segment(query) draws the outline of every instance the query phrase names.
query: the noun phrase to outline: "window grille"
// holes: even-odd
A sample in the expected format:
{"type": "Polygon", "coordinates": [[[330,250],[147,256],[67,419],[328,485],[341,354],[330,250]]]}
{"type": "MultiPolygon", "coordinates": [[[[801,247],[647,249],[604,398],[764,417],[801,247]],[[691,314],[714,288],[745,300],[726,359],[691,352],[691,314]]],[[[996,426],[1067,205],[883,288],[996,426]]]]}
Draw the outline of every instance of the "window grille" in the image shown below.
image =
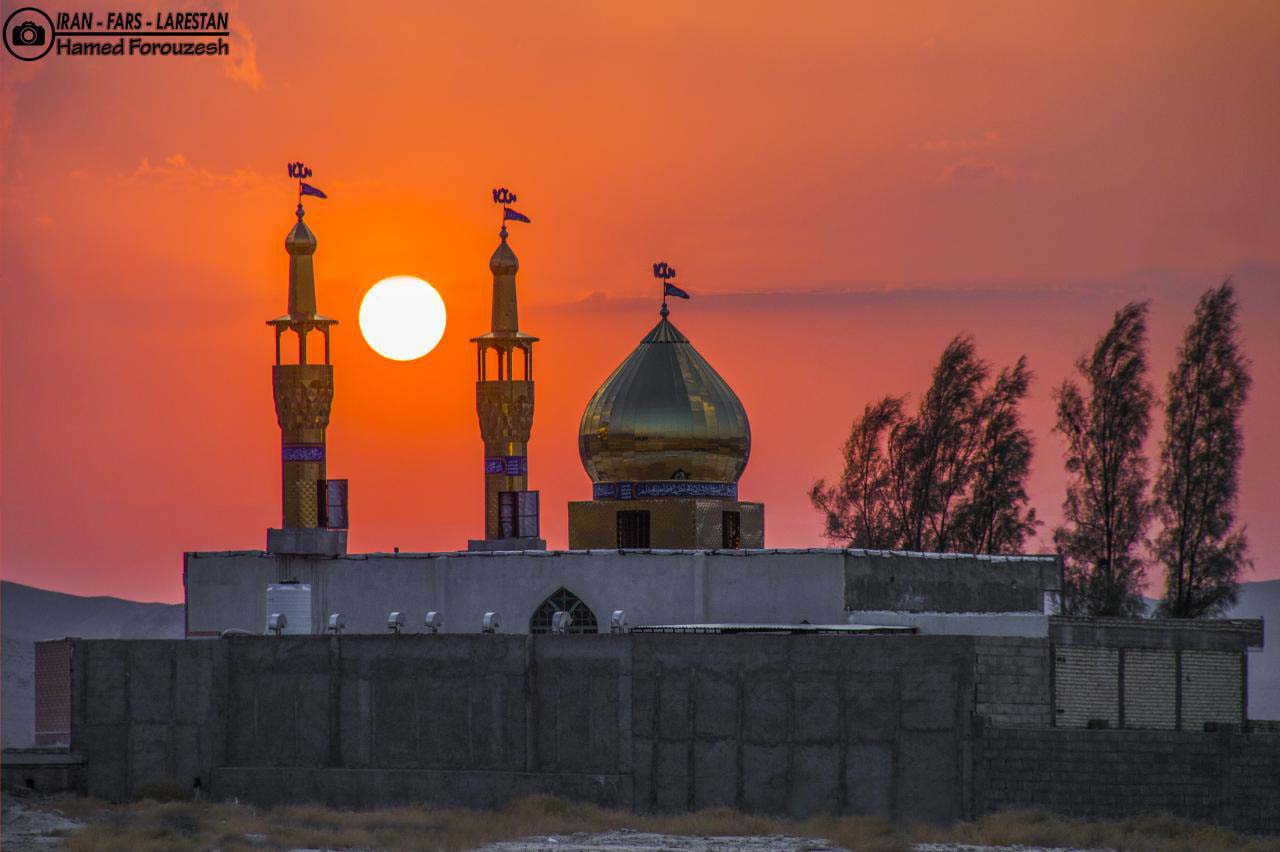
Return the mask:
{"type": "Polygon", "coordinates": [[[501,538],[539,538],[539,491],[504,491],[499,493],[499,522],[501,538]]]}
{"type": "Polygon", "coordinates": [[[741,549],[741,524],[740,511],[724,511],[722,517],[722,547],[726,549],[741,549]]]}
{"type": "Polygon", "coordinates": [[[628,510],[617,512],[617,547],[622,548],[650,548],[650,513],[646,510],[628,510]]]}
{"type": "Polygon", "coordinates": [[[573,618],[567,632],[573,634],[598,633],[598,623],[594,614],[580,598],[566,588],[562,587],[546,599],[535,611],[530,621],[529,633],[550,633],[552,618],[556,611],[568,612],[573,618]]]}

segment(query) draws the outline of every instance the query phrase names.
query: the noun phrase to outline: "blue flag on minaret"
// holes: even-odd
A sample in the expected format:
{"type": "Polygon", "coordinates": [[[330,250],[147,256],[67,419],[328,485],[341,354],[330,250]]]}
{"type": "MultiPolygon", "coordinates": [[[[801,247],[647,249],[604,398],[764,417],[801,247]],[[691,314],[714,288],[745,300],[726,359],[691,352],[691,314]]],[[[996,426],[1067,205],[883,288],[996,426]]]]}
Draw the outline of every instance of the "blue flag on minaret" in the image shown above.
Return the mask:
{"type": "Polygon", "coordinates": [[[531,223],[531,220],[526,216],[504,205],[503,222],[510,220],[527,223],[531,223]]]}
{"type": "Polygon", "coordinates": [[[672,284],[669,281],[664,283],[664,298],[667,296],[672,296],[684,299],[689,299],[690,297],[688,293],[672,284]]]}
{"type": "Polygon", "coordinates": [[[300,195],[304,195],[313,196],[324,199],[328,197],[323,191],[304,182],[300,182],[300,195]]]}

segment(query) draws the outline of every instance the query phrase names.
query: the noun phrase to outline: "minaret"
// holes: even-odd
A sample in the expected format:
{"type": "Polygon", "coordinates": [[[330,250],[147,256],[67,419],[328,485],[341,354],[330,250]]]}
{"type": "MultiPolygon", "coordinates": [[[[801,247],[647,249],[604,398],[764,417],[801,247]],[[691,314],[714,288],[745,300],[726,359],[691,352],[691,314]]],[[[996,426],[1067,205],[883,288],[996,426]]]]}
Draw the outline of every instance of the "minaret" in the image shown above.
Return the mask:
{"type": "Polygon", "coordinates": [[[528,476],[527,446],[530,436],[534,409],[533,344],[539,339],[519,331],[516,284],[519,261],[507,242],[506,218],[524,218],[505,207],[514,197],[502,190],[502,196],[495,190],[494,199],[504,204],[504,222],[499,234],[500,242],[488,263],[493,277],[491,331],[471,340],[477,344],[477,410],[484,449],[485,505],[484,539],[469,541],[470,550],[545,550],[545,542],[540,538],[538,492],[527,490],[528,476]],[[521,353],[518,380],[515,353],[521,353]]]}
{"type": "Polygon", "coordinates": [[[333,368],[330,362],[330,328],[338,321],[317,313],[313,262],[318,240],[303,220],[305,212],[299,199],[295,224],[286,237],[285,247],[289,255],[288,313],[266,322],[275,329],[276,362],[273,368],[274,401],[281,434],[281,482],[282,528],[268,530],[268,552],[328,555],[346,552],[346,481],[326,479],[326,433],[334,390],[333,368]],[[297,363],[285,363],[282,357],[282,337],[289,352],[293,351],[288,332],[296,336],[297,363]],[[323,361],[318,360],[315,344],[322,343],[323,361]]]}

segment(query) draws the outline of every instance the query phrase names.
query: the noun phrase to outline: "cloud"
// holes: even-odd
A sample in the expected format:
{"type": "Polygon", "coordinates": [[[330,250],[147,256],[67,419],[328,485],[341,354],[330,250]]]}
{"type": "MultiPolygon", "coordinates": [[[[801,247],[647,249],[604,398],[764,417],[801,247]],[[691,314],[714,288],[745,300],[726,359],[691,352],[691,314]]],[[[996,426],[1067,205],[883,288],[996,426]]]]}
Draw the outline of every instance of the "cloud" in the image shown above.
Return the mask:
{"type": "Polygon", "coordinates": [[[228,78],[245,84],[256,90],[262,88],[263,82],[256,60],[256,43],[252,32],[239,16],[239,10],[235,9],[231,14],[230,22],[231,38],[231,46],[230,55],[223,60],[223,71],[228,78]]]}
{"type": "Polygon", "coordinates": [[[168,182],[188,185],[192,187],[229,186],[244,188],[261,186],[264,182],[262,176],[251,170],[238,169],[228,172],[218,172],[193,165],[184,154],[177,152],[164,157],[161,163],[153,164],[150,158],[145,156],[131,174],[118,176],[118,179],[137,181],[168,182]]]}
{"type": "MultiPolygon", "coordinates": [[[[871,288],[817,289],[790,291],[718,291],[694,294],[698,300],[727,306],[791,308],[898,302],[959,300],[969,302],[987,299],[1000,300],[1039,300],[1090,294],[1098,288],[1092,285],[1019,284],[1006,286],[959,283],[951,286],[908,286],[871,288]]],[[[600,291],[594,291],[576,300],[544,302],[545,306],[580,311],[609,311],[657,305],[653,297],[617,296],[600,291]]]]}
{"type": "Polygon", "coordinates": [[[1000,142],[1000,136],[997,130],[988,130],[978,136],[957,138],[946,138],[926,141],[917,145],[919,149],[932,152],[957,151],[967,151],[994,146],[1000,142]]]}

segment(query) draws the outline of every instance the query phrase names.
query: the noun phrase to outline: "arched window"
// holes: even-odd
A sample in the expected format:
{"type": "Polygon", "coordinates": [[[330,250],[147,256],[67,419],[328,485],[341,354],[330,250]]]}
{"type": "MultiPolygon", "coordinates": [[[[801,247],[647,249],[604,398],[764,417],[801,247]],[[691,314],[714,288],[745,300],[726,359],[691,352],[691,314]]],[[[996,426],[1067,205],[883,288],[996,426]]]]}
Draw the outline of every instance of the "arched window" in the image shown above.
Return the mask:
{"type": "Polygon", "coordinates": [[[572,622],[568,629],[568,633],[598,633],[598,625],[596,617],[583,601],[566,588],[561,587],[546,599],[535,611],[531,619],[529,633],[550,633],[554,613],[561,610],[572,615],[572,622]]]}

